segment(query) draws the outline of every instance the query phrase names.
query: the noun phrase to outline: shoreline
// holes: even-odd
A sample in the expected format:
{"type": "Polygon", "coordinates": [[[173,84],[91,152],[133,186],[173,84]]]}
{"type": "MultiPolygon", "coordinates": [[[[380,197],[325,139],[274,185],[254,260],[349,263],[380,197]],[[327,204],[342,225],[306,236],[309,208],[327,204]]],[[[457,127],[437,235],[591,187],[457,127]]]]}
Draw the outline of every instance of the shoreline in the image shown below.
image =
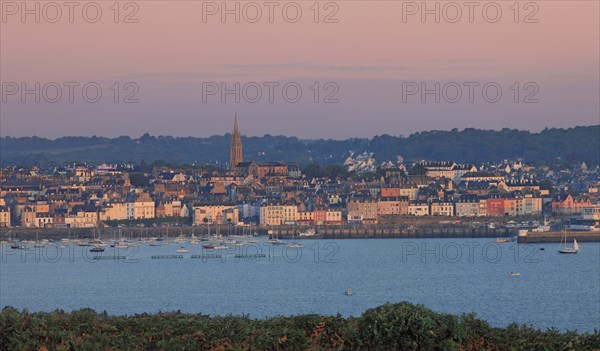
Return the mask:
{"type": "Polygon", "coordinates": [[[486,238],[490,239],[501,238],[516,238],[517,243],[559,243],[566,233],[568,241],[575,239],[581,242],[600,242],[600,231],[536,232],[529,232],[525,235],[517,235],[518,230],[511,228],[489,228],[485,226],[447,225],[401,226],[377,225],[363,225],[361,226],[325,226],[317,227],[316,236],[300,237],[300,233],[308,228],[299,226],[294,227],[284,226],[273,228],[256,227],[246,232],[242,228],[229,229],[225,225],[217,231],[213,227],[209,230],[205,227],[173,227],[167,228],[157,227],[135,228],[24,228],[20,227],[0,228],[0,241],[45,239],[49,240],[74,239],[90,239],[97,238],[101,240],[110,241],[114,239],[125,238],[132,240],[154,237],[170,238],[174,239],[181,235],[189,239],[193,235],[197,237],[212,235],[218,233],[224,237],[231,235],[252,234],[287,240],[308,240],[363,239],[433,239],[486,238]]]}

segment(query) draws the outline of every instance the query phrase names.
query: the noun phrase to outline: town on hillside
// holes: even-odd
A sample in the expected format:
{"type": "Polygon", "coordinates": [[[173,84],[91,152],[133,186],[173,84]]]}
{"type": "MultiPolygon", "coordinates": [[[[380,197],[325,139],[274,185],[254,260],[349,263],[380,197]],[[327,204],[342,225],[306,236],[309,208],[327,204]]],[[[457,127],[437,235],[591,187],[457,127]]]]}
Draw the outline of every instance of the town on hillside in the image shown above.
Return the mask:
{"type": "Polygon", "coordinates": [[[321,226],[397,224],[407,219],[424,218],[457,221],[482,217],[490,225],[493,221],[540,223],[547,217],[558,217],[575,230],[600,230],[600,169],[598,165],[588,166],[584,163],[568,164],[557,158],[555,163],[530,165],[524,160],[505,160],[480,164],[461,164],[454,162],[406,162],[399,154],[396,160],[377,163],[368,152],[350,155],[344,164],[324,167],[314,164],[302,166],[292,162],[257,162],[244,159],[242,141],[236,116],[231,141],[229,162],[226,168],[202,165],[183,166],[159,164],[102,164],[70,163],[58,166],[3,166],[0,175],[0,227],[47,228],[86,228],[134,226],[166,226],[255,225],[265,228],[281,226],[321,226]]]}

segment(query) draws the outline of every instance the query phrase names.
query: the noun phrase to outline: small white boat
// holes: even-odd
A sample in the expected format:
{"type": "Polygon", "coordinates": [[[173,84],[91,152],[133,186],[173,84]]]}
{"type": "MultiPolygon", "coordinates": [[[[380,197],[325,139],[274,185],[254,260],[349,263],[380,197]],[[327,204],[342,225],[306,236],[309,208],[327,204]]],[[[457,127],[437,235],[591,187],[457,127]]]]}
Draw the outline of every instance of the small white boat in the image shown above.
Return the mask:
{"type": "Polygon", "coordinates": [[[111,248],[118,249],[125,249],[129,248],[129,245],[128,245],[124,243],[115,243],[111,245],[111,248]]]}
{"type": "Polygon", "coordinates": [[[283,241],[279,239],[270,239],[266,242],[269,244],[274,245],[284,245],[287,244],[283,241]]]}
{"type": "Polygon", "coordinates": [[[177,249],[176,252],[181,253],[186,253],[191,251],[191,250],[186,248],[182,246],[182,247],[179,248],[181,249],[177,249]]]}
{"type": "Polygon", "coordinates": [[[353,292],[351,288],[347,288],[345,292],[343,293],[348,296],[352,296],[353,294],[353,292]]]}
{"type": "Polygon", "coordinates": [[[314,229],[310,228],[305,231],[301,232],[299,235],[299,237],[314,237],[316,235],[316,231],[314,229]]]}
{"type": "Polygon", "coordinates": [[[16,249],[23,250],[27,249],[27,246],[25,244],[17,243],[12,243],[10,246],[11,249],[16,249]]]}
{"type": "Polygon", "coordinates": [[[106,245],[106,244],[99,240],[94,240],[90,242],[95,247],[105,247],[106,245]]]}
{"type": "Polygon", "coordinates": [[[566,233],[561,241],[563,245],[558,251],[562,254],[576,254],[579,252],[580,248],[575,238],[573,241],[573,245],[574,246],[570,247],[567,246],[566,233]]]}
{"type": "Polygon", "coordinates": [[[287,246],[287,248],[303,248],[304,246],[303,244],[299,243],[289,243],[287,246]]]}
{"type": "Polygon", "coordinates": [[[509,274],[513,277],[517,277],[522,275],[521,274],[517,272],[512,272],[509,274]]]}
{"type": "Polygon", "coordinates": [[[193,239],[189,241],[189,244],[195,245],[199,244],[199,241],[195,239],[193,239]]]}
{"type": "Polygon", "coordinates": [[[175,239],[174,240],[175,243],[181,243],[179,244],[185,243],[186,240],[184,236],[182,235],[179,236],[175,239]]]}

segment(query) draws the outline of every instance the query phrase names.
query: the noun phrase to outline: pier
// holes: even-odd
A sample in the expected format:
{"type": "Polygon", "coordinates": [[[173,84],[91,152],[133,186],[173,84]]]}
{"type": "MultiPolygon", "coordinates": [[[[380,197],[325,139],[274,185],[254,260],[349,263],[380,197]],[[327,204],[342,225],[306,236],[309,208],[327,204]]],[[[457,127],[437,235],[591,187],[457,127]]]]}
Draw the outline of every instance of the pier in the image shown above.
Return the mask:
{"type": "MultiPolygon", "coordinates": [[[[413,218],[407,218],[407,223],[399,224],[345,225],[332,225],[312,226],[318,235],[310,239],[351,239],[406,238],[491,238],[515,236],[514,231],[508,228],[491,228],[481,223],[477,225],[470,223],[453,224],[448,221],[443,223],[438,219],[430,218],[417,221],[413,218]],[[417,225],[408,225],[414,221],[417,225]]],[[[133,240],[141,238],[158,237],[168,239],[182,235],[186,237],[195,236],[207,236],[209,232],[206,226],[198,227],[177,227],[167,228],[155,227],[133,228],[0,228],[0,240],[8,240],[9,237],[20,240],[42,239],[59,240],[63,238],[78,239],[90,239],[95,238],[107,241],[114,239],[125,238],[133,240]]],[[[310,227],[306,226],[279,226],[270,228],[264,227],[253,227],[250,232],[282,239],[301,239],[298,235],[310,227]]],[[[222,225],[220,229],[210,228],[211,235],[218,233],[224,236],[230,235],[250,234],[249,228],[222,225]]]]}
{"type": "Polygon", "coordinates": [[[523,236],[518,236],[517,243],[560,243],[565,234],[568,242],[572,242],[575,238],[579,242],[600,242],[600,231],[571,231],[567,232],[530,232],[523,236]]]}
{"type": "MultiPolygon", "coordinates": [[[[314,239],[374,239],[397,238],[487,238],[508,237],[514,235],[510,229],[506,228],[489,228],[486,226],[446,225],[432,225],[416,227],[412,226],[367,225],[359,226],[320,226],[315,228],[317,235],[314,239]]],[[[298,227],[279,227],[269,230],[269,237],[273,238],[288,239],[303,239],[298,235],[306,228],[298,227]]]]}

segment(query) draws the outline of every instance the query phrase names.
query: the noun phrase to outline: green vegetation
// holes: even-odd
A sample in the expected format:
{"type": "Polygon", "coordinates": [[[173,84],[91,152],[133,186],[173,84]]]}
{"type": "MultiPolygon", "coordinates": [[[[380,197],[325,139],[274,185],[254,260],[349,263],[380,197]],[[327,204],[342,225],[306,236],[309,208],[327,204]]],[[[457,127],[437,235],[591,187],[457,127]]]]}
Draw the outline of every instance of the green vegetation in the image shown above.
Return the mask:
{"type": "Polygon", "coordinates": [[[332,164],[325,167],[321,167],[318,163],[313,163],[308,165],[303,169],[303,172],[308,178],[321,177],[338,178],[344,180],[348,178],[351,174],[347,171],[346,167],[341,166],[332,164]]]}
{"type": "Polygon", "coordinates": [[[600,349],[600,331],[592,334],[564,333],[554,330],[542,331],[529,327],[512,324],[504,328],[495,328],[471,314],[459,316],[436,313],[422,306],[405,303],[384,305],[367,311],[359,318],[326,317],[317,315],[306,315],[255,320],[245,317],[215,317],[179,313],[140,314],[131,316],[111,316],[88,309],[68,313],[61,311],[31,314],[26,311],[21,312],[7,306],[0,315],[0,348],[7,351],[26,350],[387,350],[455,350],[459,351],[524,350],[575,350],[580,351],[600,349]]]}
{"type": "MultiPolygon", "coordinates": [[[[366,150],[373,153],[377,161],[396,160],[396,155],[401,155],[408,161],[431,160],[452,160],[458,162],[485,162],[522,157],[528,162],[546,163],[555,161],[557,157],[568,163],[585,161],[590,166],[600,164],[600,125],[562,129],[546,129],[538,133],[508,129],[498,131],[469,128],[462,130],[419,132],[406,137],[383,135],[369,139],[325,140],[302,140],[292,137],[266,135],[261,137],[243,137],[244,160],[261,161],[295,161],[305,165],[316,163],[321,165],[342,164],[351,150],[361,153],[366,150]]],[[[60,163],[77,161],[96,162],[126,162],[139,163],[143,160],[149,163],[160,160],[165,164],[171,163],[182,164],[217,162],[221,165],[229,159],[230,134],[201,138],[185,137],[151,136],[146,134],[137,139],[124,136],[116,138],[92,137],[65,137],[53,140],[36,137],[24,137],[20,138],[6,137],[0,138],[3,163],[34,164],[60,163]]]]}
{"type": "Polygon", "coordinates": [[[150,182],[148,177],[142,173],[138,172],[135,172],[130,174],[130,182],[132,186],[141,188],[146,187],[150,185],[150,182]]]}

